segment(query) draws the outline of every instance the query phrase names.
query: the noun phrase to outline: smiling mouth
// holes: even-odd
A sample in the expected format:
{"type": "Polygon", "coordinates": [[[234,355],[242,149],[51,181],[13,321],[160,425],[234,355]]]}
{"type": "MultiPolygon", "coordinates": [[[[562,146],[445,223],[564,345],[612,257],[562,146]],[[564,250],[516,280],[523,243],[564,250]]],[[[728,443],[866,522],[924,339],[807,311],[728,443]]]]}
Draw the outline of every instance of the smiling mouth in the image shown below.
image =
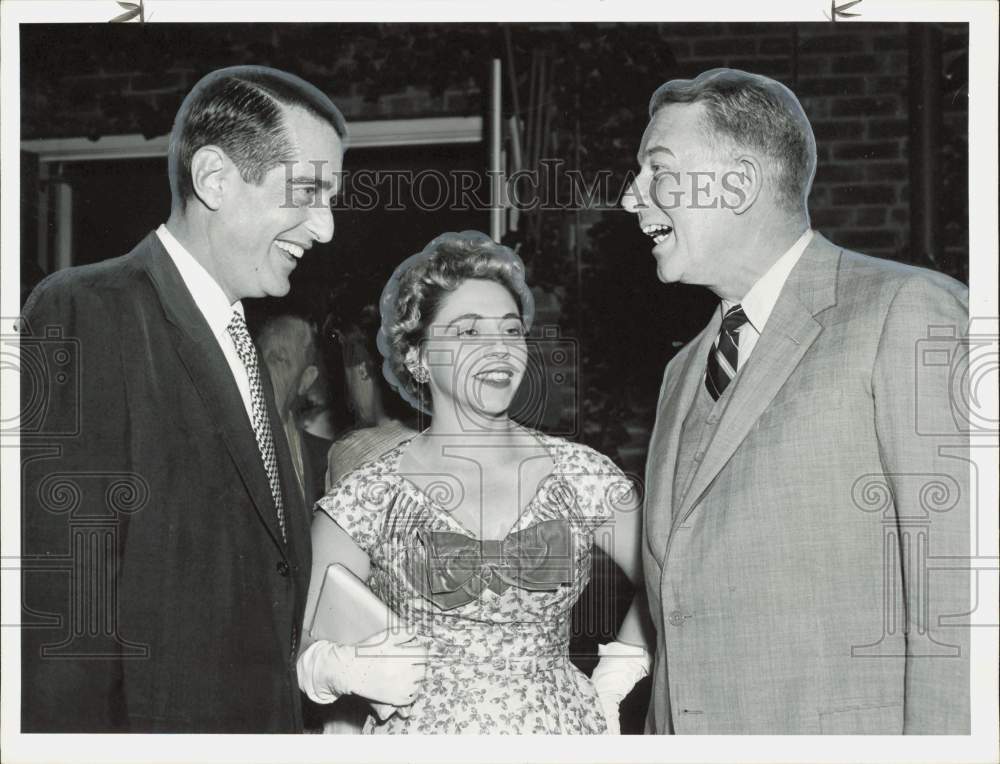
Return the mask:
{"type": "Polygon", "coordinates": [[[275,240],[275,245],[296,260],[300,259],[306,250],[301,246],[294,243],[281,240],[275,240]]]}
{"type": "Polygon", "coordinates": [[[656,223],[642,226],[643,233],[652,238],[655,244],[660,244],[665,241],[668,237],[672,235],[674,229],[669,225],[656,223]]]}
{"type": "Polygon", "coordinates": [[[509,369],[488,369],[474,375],[474,378],[482,382],[493,385],[499,385],[504,386],[510,384],[515,372],[509,369]]]}

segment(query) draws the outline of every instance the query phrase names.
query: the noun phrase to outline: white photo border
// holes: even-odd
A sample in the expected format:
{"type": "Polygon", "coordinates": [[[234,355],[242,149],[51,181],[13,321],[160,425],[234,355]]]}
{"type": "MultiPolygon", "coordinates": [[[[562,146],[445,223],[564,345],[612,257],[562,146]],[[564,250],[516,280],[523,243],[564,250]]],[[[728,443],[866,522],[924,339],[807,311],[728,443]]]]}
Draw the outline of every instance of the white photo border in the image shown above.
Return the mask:
{"type": "MultiPolygon", "coordinates": [[[[765,736],[495,737],[408,738],[300,735],[21,735],[19,731],[19,526],[18,449],[5,442],[2,446],[2,615],[0,635],[3,666],[0,747],[7,762],[159,762],[192,761],[235,762],[466,762],[470,761],[637,762],[683,761],[687,762],[996,761],[998,757],[998,628],[973,629],[972,714],[973,734],[966,737],[765,736]]],[[[775,21],[826,22],[831,4],[822,0],[687,3],[578,1],[428,2],[249,0],[144,0],[145,23],[183,22],[516,21],[775,21]]],[[[864,0],[852,9],[862,15],[835,23],[927,21],[969,23],[969,188],[970,314],[998,325],[997,144],[998,5],[974,0],[909,1],[864,0]]],[[[125,11],[115,0],[6,0],[0,4],[0,75],[2,114],[0,121],[0,161],[4,169],[0,191],[0,247],[2,258],[0,309],[6,335],[19,311],[19,224],[20,174],[17,170],[20,144],[19,29],[20,23],[105,22],[125,11]]],[[[973,451],[979,466],[980,538],[976,539],[986,573],[979,575],[980,607],[993,608],[986,616],[998,623],[997,441],[973,451]]],[[[5,423],[18,411],[18,385],[3,384],[0,402],[5,423]]],[[[4,382],[10,377],[5,355],[4,382]]]]}

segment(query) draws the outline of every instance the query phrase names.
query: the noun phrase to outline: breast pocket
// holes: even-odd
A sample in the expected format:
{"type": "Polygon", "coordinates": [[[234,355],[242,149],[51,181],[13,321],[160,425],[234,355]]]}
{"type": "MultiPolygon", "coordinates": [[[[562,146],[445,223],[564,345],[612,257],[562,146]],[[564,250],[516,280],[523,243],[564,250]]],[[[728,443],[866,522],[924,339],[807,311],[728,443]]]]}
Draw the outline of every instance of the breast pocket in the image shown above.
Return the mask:
{"type": "Polygon", "coordinates": [[[821,425],[824,420],[832,421],[837,419],[844,403],[844,391],[837,389],[824,388],[802,391],[779,398],[766,408],[756,423],[756,430],[769,430],[787,423],[798,428],[802,427],[804,421],[810,422],[809,427],[821,425]]]}

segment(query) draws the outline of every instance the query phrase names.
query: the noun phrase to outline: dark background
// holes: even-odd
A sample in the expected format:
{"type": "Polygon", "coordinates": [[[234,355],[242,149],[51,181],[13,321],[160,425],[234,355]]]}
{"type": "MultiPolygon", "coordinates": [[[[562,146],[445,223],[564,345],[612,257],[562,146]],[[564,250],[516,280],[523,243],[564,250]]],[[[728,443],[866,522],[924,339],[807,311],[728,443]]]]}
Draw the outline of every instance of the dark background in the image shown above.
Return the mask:
{"type": "MultiPolygon", "coordinates": [[[[153,137],[168,133],[181,98],[202,75],[221,66],[248,63],[275,66],[302,76],[330,94],[349,120],[486,115],[489,61],[503,59],[504,115],[517,114],[534,136],[528,168],[547,157],[588,175],[605,169],[614,174],[607,197],[582,208],[522,215],[518,232],[505,239],[525,260],[540,308],[538,320],[571,346],[567,387],[546,424],[611,456],[629,473],[641,476],[660,378],[666,361],[703,326],[716,301],[705,289],[658,283],[648,241],[616,203],[647,120],[647,98],[660,83],[721,65],[773,76],[798,94],[816,132],[819,162],[810,204],[813,226],[836,243],[874,255],[931,267],[965,281],[968,276],[968,30],[965,24],[704,23],[670,24],[553,23],[549,24],[292,24],[21,25],[22,139],[65,138],[136,134],[153,137]]],[[[270,312],[293,310],[320,322],[330,312],[349,315],[378,296],[393,267],[444,230],[489,229],[484,211],[408,209],[337,210],[333,243],[315,247],[294,272],[292,293],[282,300],[247,301],[251,324],[270,312]]],[[[73,261],[77,265],[123,254],[169,214],[165,159],[68,162],[54,166],[54,183],[40,184],[36,156],[22,151],[22,290],[24,295],[53,265],[37,258],[37,199],[59,181],[73,188],[73,261]]],[[[464,169],[485,173],[486,143],[348,150],[344,169],[464,169]]],[[[598,558],[595,578],[576,613],[575,644],[580,666],[591,666],[594,639],[609,636],[628,601],[629,588],[605,558],[598,558]]],[[[643,701],[636,698],[625,728],[637,729],[643,701]]]]}
{"type": "MultiPolygon", "coordinates": [[[[703,326],[715,300],[705,290],[657,282],[648,240],[638,231],[632,216],[614,208],[647,120],[647,98],[662,81],[728,65],[776,77],[797,92],[816,132],[820,160],[810,203],[813,226],[836,243],[870,254],[932,267],[967,281],[968,248],[967,137],[967,24],[706,23],[672,24],[559,23],[553,24],[294,24],[21,25],[22,133],[23,139],[141,134],[150,137],[167,134],[181,99],[200,76],[218,67],[242,63],[271,65],[300,74],[330,94],[349,120],[486,115],[488,64],[495,55],[504,61],[504,108],[540,134],[533,154],[584,172],[612,171],[608,197],[589,207],[523,215],[519,231],[507,239],[525,261],[541,307],[539,319],[575,343],[575,387],[556,416],[561,429],[613,456],[630,472],[640,472],[663,364],[703,326]]],[[[487,212],[403,210],[337,211],[334,242],[315,248],[294,273],[292,293],[284,302],[250,301],[250,318],[290,307],[320,320],[329,311],[354,312],[358,303],[375,301],[393,266],[443,231],[488,227],[487,212]]],[[[88,262],[124,253],[169,214],[169,197],[163,160],[122,160],[102,162],[69,162],[55,168],[57,180],[71,183],[74,199],[74,262],[88,262]]],[[[348,150],[344,169],[487,169],[486,144],[348,150]]],[[[26,292],[52,265],[36,258],[37,164],[28,152],[22,153],[22,283],[26,292]]]]}

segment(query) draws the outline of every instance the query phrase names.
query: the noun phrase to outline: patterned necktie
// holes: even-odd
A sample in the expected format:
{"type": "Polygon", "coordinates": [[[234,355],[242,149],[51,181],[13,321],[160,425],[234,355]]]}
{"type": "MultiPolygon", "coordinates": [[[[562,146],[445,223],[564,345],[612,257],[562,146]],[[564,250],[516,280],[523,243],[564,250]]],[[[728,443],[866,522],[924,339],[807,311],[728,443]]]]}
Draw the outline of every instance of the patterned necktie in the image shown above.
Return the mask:
{"type": "Polygon", "coordinates": [[[739,336],[738,331],[748,320],[741,306],[737,304],[727,311],[723,319],[717,344],[710,349],[705,380],[706,388],[713,399],[717,401],[738,371],[738,352],[739,336]]]}
{"type": "Polygon", "coordinates": [[[234,312],[233,316],[226,329],[233,341],[239,357],[247,371],[251,396],[252,424],[263,464],[267,474],[283,539],[287,542],[284,511],[273,438],[263,393],[256,350],[249,333],[244,318],[238,312],[234,312]]]}

